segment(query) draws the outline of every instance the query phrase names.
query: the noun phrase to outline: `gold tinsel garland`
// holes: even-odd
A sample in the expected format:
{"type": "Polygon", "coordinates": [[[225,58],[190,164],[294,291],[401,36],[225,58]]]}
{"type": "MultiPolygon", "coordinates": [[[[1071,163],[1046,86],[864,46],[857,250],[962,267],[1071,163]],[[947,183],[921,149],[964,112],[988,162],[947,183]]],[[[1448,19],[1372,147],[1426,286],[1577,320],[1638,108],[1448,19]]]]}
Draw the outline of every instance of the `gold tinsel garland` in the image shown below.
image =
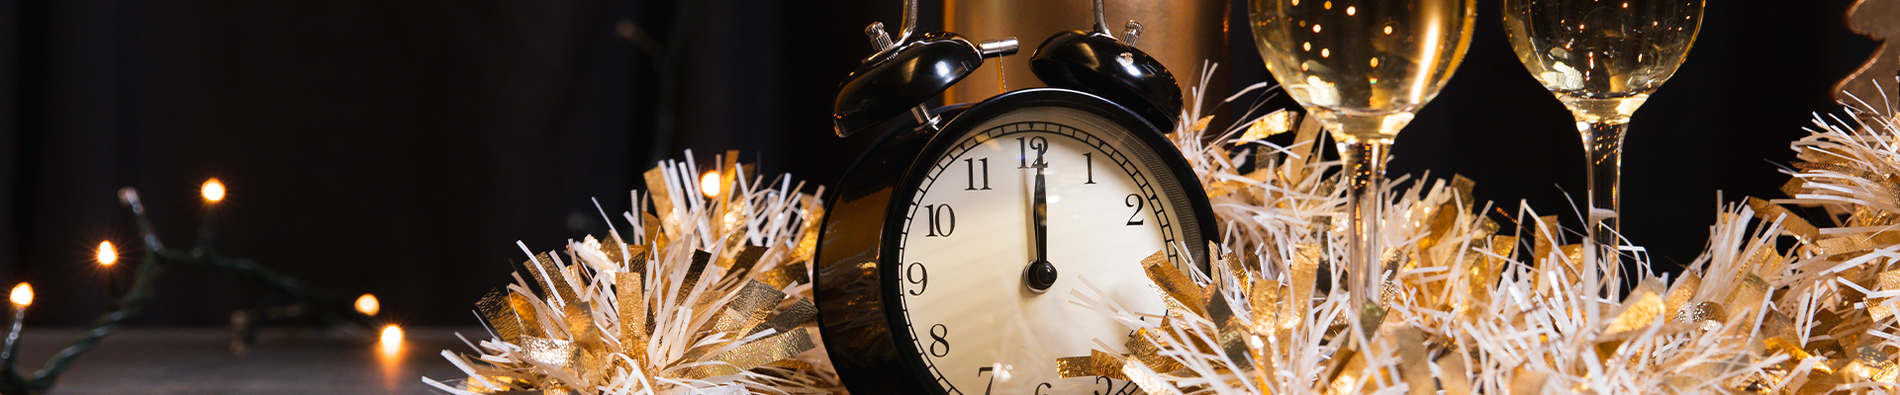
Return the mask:
{"type": "Polygon", "coordinates": [[[626,238],[615,228],[604,237],[570,241],[561,254],[531,253],[515,283],[490,293],[475,304],[492,336],[475,347],[477,355],[442,353],[469,377],[445,382],[423,378],[432,387],[455,394],[514,393],[519,390],[545,394],[790,393],[828,393],[838,385],[813,326],[817,311],[811,298],[809,261],[813,252],[822,205],[815,195],[804,194],[785,176],[767,182],[736,163],[737,152],[728,152],[718,170],[716,196],[702,196],[695,163],[665,162],[645,175],[654,193],[634,196],[636,211],[622,214],[632,226],[626,238]]]}
{"type": "MultiPolygon", "coordinates": [[[[1133,331],[1126,356],[1104,352],[1052,361],[1066,375],[1126,378],[1150,394],[1547,393],[1900,393],[1900,326],[1895,316],[1900,297],[1900,135],[1891,119],[1857,129],[1817,118],[1814,133],[1792,145],[1800,155],[1784,200],[1751,199],[1723,207],[1704,253],[1677,279],[1651,274],[1639,247],[1622,246],[1641,270],[1625,274],[1618,258],[1587,256],[1573,234],[1527,208],[1494,220],[1491,206],[1473,203],[1470,179],[1394,181],[1385,212],[1386,314],[1375,322],[1346,315],[1347,296],[1337,281],[1345,223],[1335,215],[1344,204],[1335,162],[1320,159],[1320,127],[1289,112],[1274,112],[1243,123],[1210,146],[1197,139],[1210,122],[1205,117],[1172,135],[1206,186],[1224,235],[1211,275],[1173,271],[1173,265],[1143,263],[1174,307],[1165,321],[1133,331]],[[1295,133],[1295,144],[1280,147],[1261,140],[1278,133],[1295,133]],[[1819,228],[1788,208],[1825,212],[1819,228]]],[[[808,266],[822,205],[784,180],[748,179],[729,153],[721,168],[721,195],[701,198],[691,163],[668,162],[646,175],[655,192],[630,215],[632,241],[617,232],[568,244],[565,254],[538,254],[523,265],[528,275],[476,304],[494,333],[470,355],[444,352],[469,378],[429,384],[458,395],[538,390],[543,393],[842,393],[813,329],[808,266]]],[[[1095,302],[1100,296],[1078,292],[1075,302],[1109,314],[1130,314],[1095,302]]]]}
{"type": "Polygon", "coordinates": [[[1229,132],[1236,146],[1256,145],[1252,158],[1190,141],[1178,142],[1195,162],[1226,232],[1226,252],[1207,282],[1183,282],[1165,266],[1150,266],[1151,276],[1177,307],[1166,320],[1126,338],[1128,356],[1101,352],[1057,361],[1068,376],[1103,375],[1131,380],[1148,393],[1295,394],[1407,393],[1460,395],[1479,393],[1739,393],[1794,394],[1900,392],[1900,326],[1893,312],[1900,307],[1900,175],[1900,133],[1891,110],[1875,116],[1850,108],[1856,118],[1874,121],[1858,128],[1817,118],[1814,133],[1792,145],[1800,155],[1783,200],[1750,199],[1723,207],[1705,252],[1677,280],[1651,274],[1644,254],[1627,254],[1642,270],[1622,274],[1619,258],[1589,256],[1555,220],[1525,209],[1499,225],[1471,202],[1471,180],[1414,182],[1408,190],[1388,190],[1384,237],[1388,279],[1382,296],[1387,314],[1367,323],[1346,315],[1346,291],[1322,279],[1343,277],[1330,262],[1341,262],[1344,225],[1331,216],[1343,206],[1334,176],[1315,181],[1338,164],[1318,161],[1318,128],[1284,112],[1268,114],[1229,132]],[[1267,135],[1298,132],[1295,145],[1280,147],[1258,141],[1267,135]],[[1825,212],[1820,228],[1790,211],[1790,206],[1825,212]]]}

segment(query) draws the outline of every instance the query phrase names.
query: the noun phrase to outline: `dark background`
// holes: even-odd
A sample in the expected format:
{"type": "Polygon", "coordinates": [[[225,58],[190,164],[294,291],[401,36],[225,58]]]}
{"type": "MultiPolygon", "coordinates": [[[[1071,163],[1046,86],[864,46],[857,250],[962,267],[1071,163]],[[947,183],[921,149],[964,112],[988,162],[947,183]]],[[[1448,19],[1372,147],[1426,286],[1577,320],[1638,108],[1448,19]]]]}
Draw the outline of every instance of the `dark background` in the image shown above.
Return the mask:
{"type": "MultiPolygon", "coordinates": [[[[134,225],[114,195],[121,186],[138,187],[163,237],[172,249],[192,246],[202,206],[196,188],[208,176],[223,179],[231,193],[219,207],[219,249],[344,294],[376,293],[393,321],[425,325],[474,325],[469,306],[485,291],[508,283],[519,240],[538,250],[557,249],[565,239],[607,230],[588,198],[595,196],[616,219],[656,153],[677,158],[688,147],[706,164],[714,153],[737,148],[771,174],[786,172],[813,183],[830,184],[873,136],[838,139],[830,132],[829,109],[838,82],[868,51],[861,29],[874,19],[896,24],[898,1],[494,1],[438,0],[212,1],[0,0],[0,285],[30,280],[40,294],[27,319],[43,325],[79,325],[105,309],[106,274],[90,261],[99,240],[136,248],[134,225]]],[[[1842,27],[1847,0],[1829,0],[1796,6],[1758,1],[1710,1],[1699,40],[1680,71],[1636,114],[1625,155],[1624,231],[1669,271],[1693,259],[1702,248],[1718,202],[1772,195],[1787,177],[1776,172],[1815,111],[1830,111],[1830,86],[1868,56],[1874,44],[1842,27]]],[[[1396,142],[1393,173],[1463,174],[1478,181],[1477,195],[1513,212],[1521,201],[1577,224],[1564,192],[1583,190],[1582,150],[1567,112],[1515,61],[1501,30],[1496,1],[1483,0],[1469,56],[1452,81],[1396,142]]],[[[140,324],[221,325],[258,290],[216,275],[181,270],[168,273],[140,324]]],[[[1229,32],[1231,53],[1218,74],[1236,87],[1267,79],[1245,29],[1229,32]]],[[[1244,18],[1244,2],[1234,2],[1231,17],[1244,18]]],[[[936,13],[925,13],[925,27],[938,26],[936,13]]],[[[1184,80],[1197,73],[1176,65],[1184,80]]]]}

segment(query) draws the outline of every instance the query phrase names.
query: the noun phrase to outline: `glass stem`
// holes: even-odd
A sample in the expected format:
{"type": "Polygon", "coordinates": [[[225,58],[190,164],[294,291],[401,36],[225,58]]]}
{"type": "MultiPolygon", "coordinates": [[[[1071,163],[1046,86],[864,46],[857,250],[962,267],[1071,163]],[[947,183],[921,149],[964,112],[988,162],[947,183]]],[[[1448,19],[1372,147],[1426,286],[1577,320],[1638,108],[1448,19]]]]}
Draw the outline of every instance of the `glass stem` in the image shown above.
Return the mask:
{"type": "MultiPolygon", "coordinates": [[[[1379,232],[1382,206],[1381,195],[1384,169],[1390,142],[1381,140],[1342,142],[1338,144],[1346,165],[1350,182],[1348,209],[1350,217],[1351,234],[1348,239],[1348,262],[1346,268],[1349,290],[1353,294],[1352,313],[1364,317],[1370,309],[1380,309],[1380,289],[1383,281],[1382,248],[1379,232]]],[[[1376,328],[1377,323],[1362,323],[1365,327],[1376,328]]]]}
{"type": "MultiPolygon", "coordinates": [[[[1610,257],[1617,257],[1620,206],[1619,189],[1622,146],[1628,122],[1580,122],[1579,127],[1584,144],[1588,170],[1588,198],[1587,225],[1590,242],[1586,249],[1586,261],[1595,262],[1597,253],[1610,257]]],[[[1602,279],[1601,285],[1607,285],[1613,294],[1620,284],[1620,276],[1616,273],[1621,267],[1620,262],[1608,274],[1609,278],[1602,279]]],[[[1587,281],[1598,280],[1594,269],[1584,273],[1587,281]]],[[[1595,266],[1594,262],[1585,267],[1595,266]]]]}

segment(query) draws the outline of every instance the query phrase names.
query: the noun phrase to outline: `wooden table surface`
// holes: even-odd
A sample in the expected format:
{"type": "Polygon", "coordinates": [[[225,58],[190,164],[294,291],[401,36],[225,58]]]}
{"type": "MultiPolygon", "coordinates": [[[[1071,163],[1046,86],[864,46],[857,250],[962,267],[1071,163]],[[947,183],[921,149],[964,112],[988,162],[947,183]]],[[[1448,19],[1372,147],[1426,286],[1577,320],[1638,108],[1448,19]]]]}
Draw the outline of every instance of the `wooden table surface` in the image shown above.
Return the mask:
{"type": "MultiPolygon", "coordinates": [[[[442,350],[471,351],[454,334],[459,331],[475,342],[488,336],[480,327],[468,328],[407,328],[403,346],[393,354],[384,354],[377,343],[377,334],[367,330],[344,331],[285,328],[268,328],[243,356],[232,353],[233,332],[226,328],[128,328],[110,336],[90,352],[82,356],[59,379],[49,394],[421,394],[438,393],[419,381],[424,375],[441,381],[465,376],[440,355],[442,350]]],[[[80,333],[78,328],[31,328],[22,334],[20,369],[36,372],[48,357],[80,333]]]]}

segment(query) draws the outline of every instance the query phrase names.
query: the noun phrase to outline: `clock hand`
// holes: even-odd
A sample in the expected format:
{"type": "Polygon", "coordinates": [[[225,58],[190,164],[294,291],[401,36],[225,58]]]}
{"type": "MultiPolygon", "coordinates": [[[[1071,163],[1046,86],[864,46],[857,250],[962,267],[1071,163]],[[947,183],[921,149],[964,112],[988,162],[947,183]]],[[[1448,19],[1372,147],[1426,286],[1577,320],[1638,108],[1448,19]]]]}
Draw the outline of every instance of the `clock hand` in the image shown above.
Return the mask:
{"type": "Polygon", "coordinates": [[[1047,205],[1044,170],[1047,168],[1046,164],[1035,164],[1036,172],[1035,185],[1033,195],[1033,215],[1036,249],[1036,262],[1046,262],[1047,244],[1047,205]]]}
{"type": "Polygon", "coordinates": [[[1026,282],[1031,290],[1037,292],[1043,292],[1050,288],[1057,277],[1057,270],[1047,259],[1047,203],[1044,171],[1047,167],[1046,163],[1038,163],[1032,166],[1036,169],[1035,185],[1032,196],[1032,219],[1035,236],[1035,260],[1026,268],[1024,273],[1026,282]]]}

